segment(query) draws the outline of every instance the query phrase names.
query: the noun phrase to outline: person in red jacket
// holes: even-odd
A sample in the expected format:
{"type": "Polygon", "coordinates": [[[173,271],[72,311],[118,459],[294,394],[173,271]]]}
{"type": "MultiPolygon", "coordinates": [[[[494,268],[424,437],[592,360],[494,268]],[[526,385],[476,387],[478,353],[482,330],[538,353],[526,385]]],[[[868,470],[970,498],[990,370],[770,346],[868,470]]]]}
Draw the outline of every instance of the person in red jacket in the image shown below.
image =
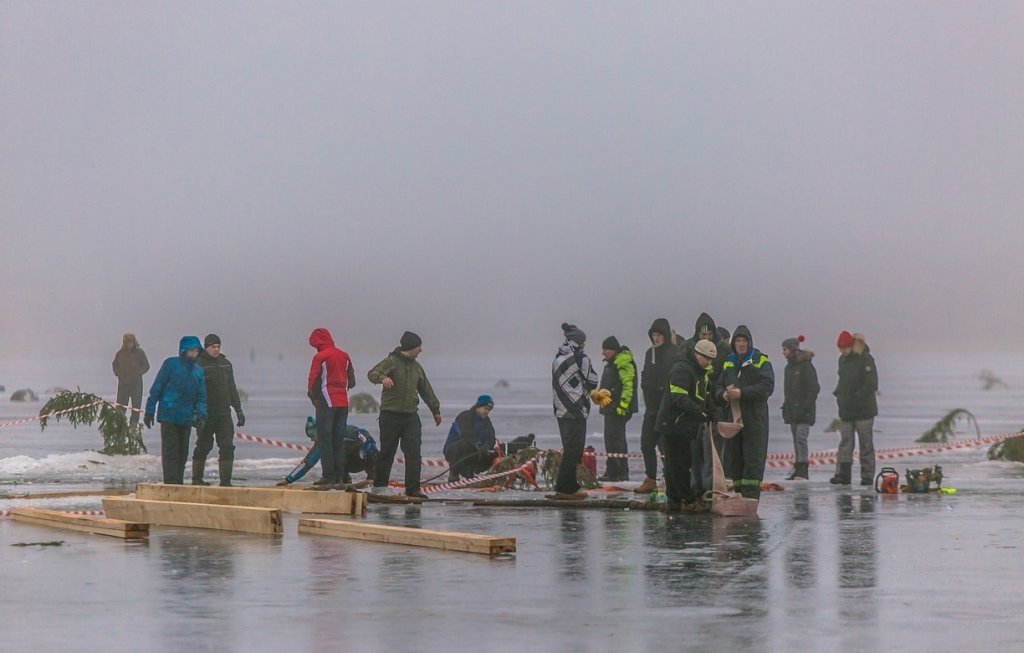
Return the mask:
{"type": "Polygon", "coordinates": [[[339,484],[344,476],[346,467],[344,442],[349,408],[348,389],[355,386],[355,372],[348,354],[336,346],[330,332],[324,328],[316,328],[310,335],[309,344],[318,350],[312,360],[306,392],[316,411],[316,425],[321,456],[320,460],[322,471],[321,479],[314,484],[322,485],[339,484]]]}

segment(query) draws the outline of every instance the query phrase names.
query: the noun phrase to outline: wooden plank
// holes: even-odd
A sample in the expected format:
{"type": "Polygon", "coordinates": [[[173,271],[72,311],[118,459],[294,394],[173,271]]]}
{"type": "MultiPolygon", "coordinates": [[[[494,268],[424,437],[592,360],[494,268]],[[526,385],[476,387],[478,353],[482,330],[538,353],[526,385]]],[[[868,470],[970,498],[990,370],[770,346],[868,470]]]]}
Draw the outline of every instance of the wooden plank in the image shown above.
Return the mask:
{"type": "Polygon", "coordinates": [[[256,507],[229,506],[197,503],[157,501],[108,497],[103,499],[103,510],[109,517],[155,524],[281,535],[283,531],[282,513],[280,509],[256,507]]]}
{"type": "Polygon", "coordinates": [[[130,494],[134,491],[130,489],[106,489],[102,490],[86,490],[54,492],[24,493],[17,493],[3,494],[0,498],[7,499],[40,499],[59,498],[126,495],[130,494]]]}
{"type": "Polygon", "coordinates": [[[363,493],[334,491],[314,492],[282,487],[230,487],[153,484],[143,483],[136,486],[136,498],[146,500],[210,504],[234,506],[273,508],[284,510],[309,513],[359,515],[365,514],[366,504],[363,493]]]}
{"type": "Polygon", "coordinates": [[[298,529],[300,533],[327,535],[344,538],[434,548],[446,550],[494,555],[516,551],[516,538],[505,538],[488,535],[390,526],[363,522],[300,518],[298,529]]]}
{"type": "Polygon", "coordinates": [[[12,517],[16,521],[89,533],[116,537],[124,539],[138,539],[148,537],[149,533],[149,524],[126,521],[96,516],[82,515],[75,515],[59,511],[31,508],[13,508],[12,517]]]}

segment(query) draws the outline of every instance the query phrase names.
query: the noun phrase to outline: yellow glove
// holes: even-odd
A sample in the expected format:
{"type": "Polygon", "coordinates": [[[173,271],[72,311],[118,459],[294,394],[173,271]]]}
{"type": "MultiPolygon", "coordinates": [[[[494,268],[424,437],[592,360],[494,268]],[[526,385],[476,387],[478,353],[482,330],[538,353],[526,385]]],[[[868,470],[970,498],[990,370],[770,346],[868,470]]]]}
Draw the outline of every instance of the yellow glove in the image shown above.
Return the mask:
{"type": "Polygon", "coordinates": [[[600,405],[602,400],[602,396],[599,390],[595,389],[590,392],[590,397],[593,403],[600,405]]]}
{"type": "Polygon", "coordinates": [[[606,407],[612,403],[611,394],[609,390],[605,389],[600,389],[592,392],[591,397],[594,402],[602,408],[606,407]]]}

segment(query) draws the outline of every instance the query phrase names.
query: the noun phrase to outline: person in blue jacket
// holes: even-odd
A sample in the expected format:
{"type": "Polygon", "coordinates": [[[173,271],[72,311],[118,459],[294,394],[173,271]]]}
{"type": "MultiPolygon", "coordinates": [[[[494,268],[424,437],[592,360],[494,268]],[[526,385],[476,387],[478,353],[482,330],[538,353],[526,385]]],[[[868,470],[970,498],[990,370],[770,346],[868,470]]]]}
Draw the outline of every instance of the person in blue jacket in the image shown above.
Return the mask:
{"type": "Polygon", "coordinates": [[[145,411],[144,423],[147,428],[151,428],[156,420],[160,424],[163,482],[169,484],[183,484],[184,470],[188,455],[190,434],[193,426],[201,431],[207,419],[207,400],[205,378],[202,367],[195,362],[202,346],[197,336],[185,336],[180,340],[178,357],[168,358],[164,361],[151,387],[145,411]]]}
{"type": "MultiPolygon", "coordinates": [[[[365,483],[371,481],[374,476],[374,467],[379,452],[376,442],[369,432],[364,429],[348,423],[344,437],[346,468],[341,482],[347,484],[352,482],[350,474],[365,471],[367,476],[365,483]]],[[[300,463],[282,480],[277,483],[278,486],[285,486],[296,482],[317,465],[321,457],[315,417],[308,415],[305,428],[306,434],[315,444],[300,463]]]]}
{"type": "Polygon", "coordinates": [[[489,469],[498,455],[495,431],[490,419],[489,415],[494,406],[494,400],[488,395],[480,395],[474,405],[469,409],[461,412],[452,423],[443,450],[443,455],[450,465],[449,483],[462,478],[467,478],[489,469]]]}

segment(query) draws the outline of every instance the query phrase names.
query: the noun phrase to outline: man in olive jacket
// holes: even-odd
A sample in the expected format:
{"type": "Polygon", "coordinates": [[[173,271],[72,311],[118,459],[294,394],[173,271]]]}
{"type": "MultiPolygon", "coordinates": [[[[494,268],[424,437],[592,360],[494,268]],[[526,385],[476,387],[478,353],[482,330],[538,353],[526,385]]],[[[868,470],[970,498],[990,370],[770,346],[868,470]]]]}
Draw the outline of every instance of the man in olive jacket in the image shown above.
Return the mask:
{"type": "Polygon", "coordinates": [[[442,420],[439,402],[422,367],[416,360],[422,350],[422,339],[414,333],[406,331],[401,338],[400,346],[368,372],[368,378],[371,383],[383,385],[379,417],[380,451],[374,472],[374,488],[384,488],[388,486],[393,461],[399,445],[405,457],[405,494],[410,497],[427,498],[420,489],[422,426],[417,410],[419,398],[423,398],[438,427],[442,420]]]}

